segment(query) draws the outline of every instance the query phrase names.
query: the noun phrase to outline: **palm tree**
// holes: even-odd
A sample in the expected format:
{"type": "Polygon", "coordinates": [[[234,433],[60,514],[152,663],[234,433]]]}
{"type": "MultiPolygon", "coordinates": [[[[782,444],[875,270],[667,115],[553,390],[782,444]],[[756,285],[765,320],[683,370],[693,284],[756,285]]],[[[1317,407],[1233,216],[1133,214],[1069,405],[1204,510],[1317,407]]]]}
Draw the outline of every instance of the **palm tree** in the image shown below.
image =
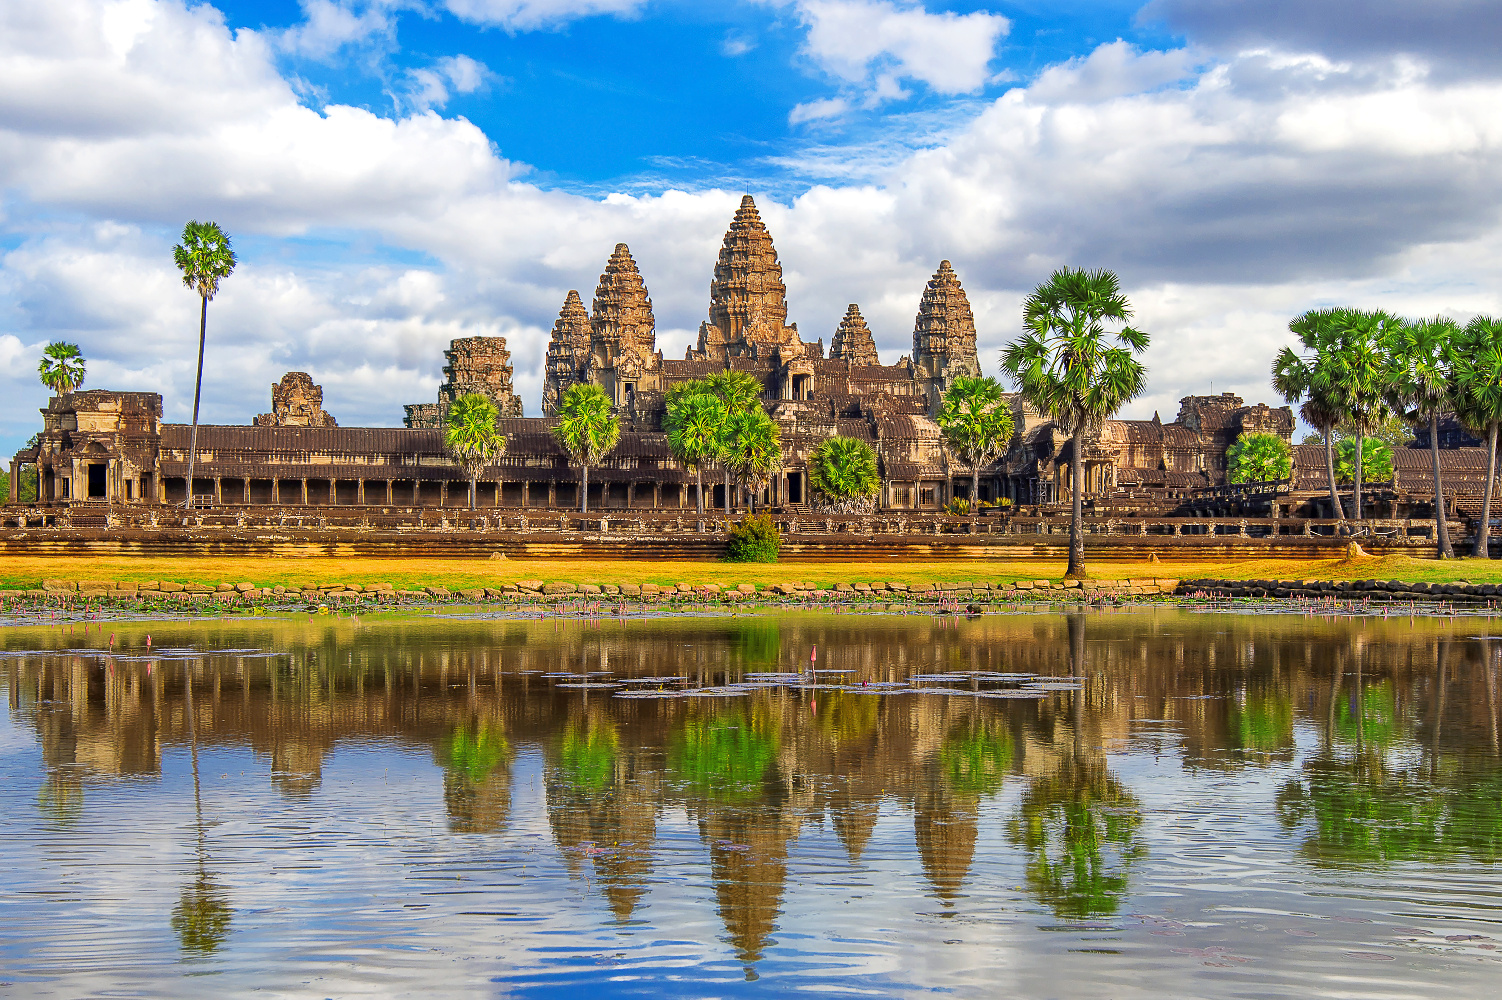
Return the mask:
{"type": "MultiPolygon", "coordinates": [[[[727,369],[709,374],[699,382],[703,390],[719,398],[724,404],[726,421],[722,429],[725,439],[724,444],[728,449],[731,432],[730,421],[735,415],[746,412],[757,405],[763,386],[748,372],[727,369]]],[[[728,516],[731,512],[732,500],[731,481],[733,470],[727,462],[725,469],[725,512],[728,516]]]]}
{"type": "Polygon", "coordinates": [[[1390,386],[1392,408],[1401,412],[1407,411],[1407,417],[1414,426],[1427,424],[1430,432],[1430,452],[1435,495],[1435,517],[1439,558],[1453,558],[1454,554],[1448,530],[1447,508],[1440,469],[1438,424],[1441,411],[1454,408],[1456,392],[1455,353],[1460,332],[1456,321],[1443,317],[1409,323],[1399,331],[1393,341],[1393,379],[1390,386]]]}
{"type": "Polygon", "coordinates": [[[86,361],[77,345],[59,341],[48,343],[38,367],[40,382],[60,396],[76,391],[84,382],[86,374],[86,361]]]}
{"type": "Polygon", "coordinates": [[[703,491],[703,467],[722,457],[724,442],[722,428],[725,422],[725,405],[719,397],[703,391],[688,391],[670,395],[666,417],[668,440],[670,451],[684,466],[693,470],[697,479],[696,511],[702,516],[705,510],[703,491]]]}
{"type": "Polygon", "coordinates": [[[1253,483],[1274,481],[1288,478],[1292,470],[1289,444],[1277,434],[1263,433],[1243,433],[1226,452],[1227,466],[1227,482],[1232,483],[1253,483]]]}
{"type": "Polygon", "coordinates": [[[1494,479],[1496,474],[1498,430],[1502,422],[1502,320],[1479,314],[1462,330],[1457,358],[1457,418],[1478,433],[1484,430],[1488,441],[1488,461],[1481,516],[1473,547],[1473,557],[1483,558],[1488,556],[1490,514],[1494,479]]]}
{"type": "MultiPolygon", "coordinates": [[[[1342,309],[1334,312],[1336,343],[1329,365],[1317,368],[1315,376],[1337,401],[1344,420],[1358,441],[1364,441],[1370,433],[1389,413],[1388,391],[1393,379],[1393,343],[1403,326],[1402,320],[1382,311],[1342,309]]],[[[1363,518],[1363,449],[1357,448],[1354,469],[1354,519],[1359,523],[1363,518]]]]}
{"type": "Polygon", "coordinates": [[[198,293],[201,299],[200,333],[186,489],[188,507],[192,504],[194,470],[206,331],[207,304],[217,293],[220,282],[232,273],[237,263],[228,235],[214,222],[199,223],[195,220],[187,222],[182,235],[182,242],[174,247],[174,262],[182,273],[184,285],[198,293]]]}
{"type": "Polygon", "coordinates": [[[754,493],[781,464],[782,456],[779,427],[758,404],[749,409],[731,414],[726,422],[725,457],[727,468],[731,470],[743,488],[753,491],[749,505],[754,513],[755,501],[754,493]]]}
{"type": "Polygon", "coordinates": [[[971,509],[976,510],[979,499],[980,467],[991,462],[1003,452],[1012,435],[1014,422],[1010,405],[1000,384],[993,378],[960,376],[956,378],[944,394],[937,422],[948,444],[961,460],[970,465],[972,474],[970,497],[971,509]]]}
{"type": "Polygon", "coordinates": [[[497,428],[499,412],[495,404],[484,395],[471,393],[457,397],[449,407],[444,434],[444,448],[463,468],[469,480],[469,508],[473,511],[476,507],[477,480],[481,472],[505,452],[508,440],[497,428]]]}
{"type": "Polygon", "coordinates": [[[1072,495],[1070,551],[1067,578],[1085,578],[1083,550],[1083,500],[1084,480],[1082,449],[1084,439],[1144,389],[1146,370],[1136,357],[1148,347],[1148,335],[1126,324],[1133,312],[1116,275],[1107,270],[1059,269],[1025,299],[1023,314],[1025,333],[1003,351],[1002,365],[1025,399],[1070,436],[1072,495]],[[1123,324],[1115,334],[1107,332],[1106,325],[1123,324]]]}
{"type": "Polygon", "coordinates": [[[881,485],[875,452],[869,444],[857,438],[839,436],[823,440],[811,455],[808,464],[810,488],[830,501],[875,497],[880,491],[881,485]]]}
{"type": "Polygon", "coordinates": [[[1332,516],[1344,523],[1346,513],[1338,492],[1335,468],[1333,435],[1341,420],[1340,407],[1328,390],[1329,379],[1316,373],[1330,363],[1335,344],[1335,324],[1332,310],[1317,310],[1304,313],[1289,323],[1289,328],[1298,338],[1305,355],[1301,356],[1286,346],[1278,353],[1272,367],[1272,386],[1290,403],[1305,400],[1300,410],[1301,418],[1322,435],[1332,516]]]}
{"type": "Polygon", "coordinates": [[[568,387],[556,411],[557,422],[553,428],[554,437],[581,469],[580,496],[580,511],[587,514],[588,467],[598,464],[618,443],[620,434],[620,420],[614,415],[611,400],[600,387],[587,383],[579,383],[568,387]]]}

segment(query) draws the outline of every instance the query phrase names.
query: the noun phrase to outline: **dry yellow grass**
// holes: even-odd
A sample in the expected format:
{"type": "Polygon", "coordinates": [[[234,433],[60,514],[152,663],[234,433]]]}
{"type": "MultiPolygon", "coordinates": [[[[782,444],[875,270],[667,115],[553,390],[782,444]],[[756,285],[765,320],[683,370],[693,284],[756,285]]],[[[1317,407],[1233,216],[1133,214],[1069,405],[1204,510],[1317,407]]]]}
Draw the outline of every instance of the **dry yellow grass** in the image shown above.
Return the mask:
{"type": "MultiPolygon", "coordinates": [[[[135,558],[85,557],[13,557],[0,564],[0,587],[35,588],[45,579],[222,583],[250,582],[259,586],[389,582],[399,588],[493,586],[525,579],[579,583],[769,584],[800,581],[826,586],[838,582],[895,582],[1012,581],[1020,579],[1058,579],[1066,568],[1062,560],[786,563],[774,565],[676,561],[520,560],[329,558],[281,559],[233,558],[135,558]]],[[[1092,575],[1100,579],[1153,578],[1308,579],[1392,579],[1434,582],[1502,582],[1502,560],[1422,560],[1396,556],[1353,560],[1165,561],[1158,563],[1091,563],[1092,575]]]]}

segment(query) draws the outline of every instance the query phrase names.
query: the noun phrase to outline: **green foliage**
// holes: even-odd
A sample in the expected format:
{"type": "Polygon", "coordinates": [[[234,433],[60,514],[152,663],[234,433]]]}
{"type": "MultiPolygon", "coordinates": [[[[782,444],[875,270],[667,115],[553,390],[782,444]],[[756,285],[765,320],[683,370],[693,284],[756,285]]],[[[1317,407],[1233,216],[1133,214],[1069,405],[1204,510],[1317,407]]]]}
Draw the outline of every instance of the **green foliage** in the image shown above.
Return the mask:
{"type": "Polygon", "coordinates": [[[86,362],[78,345],[55,340],[48,344],[39,363],[38,370],[41,383],[59,395],[75,391],[83,385],[86,375],[86,362]]]}
{"type": "Polygon", "coordinates": [[[1293,707],[1287,696],[1275,690],[1257,692],[1249,692],[1243,702],[1228,701],[1227,729],[1235,749],[1250,753],[1267,754],[1290,749],[1294,746],[1293,707]]]}
{"type": "Polygon", "coordinates": [[[1395,686],[1391,680],[1365,683],[1358,696],[1336,701],[1335,736],[1349,745],[1385,750],[1399,738],[1401,731],[1395,686]]]}
{"type": "Polygon", "coordinates": [[[780,533],[769,514],[746,516],[730,528],[726,560],[732,562],[776,563],[780,552],[780,533]]]}
{"type": "Polygon", "coordinates": [[[507,440],[497,427],[499,412],[494,403],[483,395],[471,393],[459,396],[450,405],[444,431],[444,445],[447,452],[461,465],[470,481],[470,508],[474,509],[476,480],[481,472],[503,454],[507,446],[507,440]]]}
{"type": "Polygon", "coordinates": [[[958,457],[972,468],[972,493],[979,474],[979,469],[993,461],[1005,450],[1013,432],[1013,417],[1010,404],[1000,384],[990,378],[961,376],[955,379],[943,396],[942,405],[937,421],[947,444],[958,457]]]}
{"type": "MultiPolygon", "coordinates": [[[[19,502],[26,503],[36,502],[38,496],[38,473],[36,467],[32,465],[23,465],[20,472],[19,502]]],[[[7,502],[10,495],[10,474],[7,470],[0,473],[0,502],[7,502]]]]}
{"type": "Polygon", "coordinates": [[[575,789],[597,791],[610,782],[614,774],[620,741],[615,724],[607,719],[591,721],[587,726],[572,722],[566,725],[560,740],[559,765],[561,776],[575,789]]]}
{"type": "Polygon", "coordinates": [[[726,421],[723,444],[724,460],[734,476],[746,488],[756,491],[782,464],[780,429],[760,405],[753,403],[751,408],[731,413],[726,421]]]}
{"type": "MultiPolygon", "coordinates": [[[[1384,443],[1375,438],[1367,437],[1361,451],[1364,483],[1391,481],[1393,477],[1393,457],[1391,449],[1384,443]]],[[[1355,465],[1357,445],[1353,438],[1344,438],[1336,447],[1336,475],[1339,482],[1353,482],[1355,477],[1355,465]]]]}
{"type": "Polygon", "coordinates": [[[948,734],[939,751],[940,769],[948,786],[956,793],[967,795],[987,795],[999,790],[1014,758],[1014,748],[1010,735],[1004,728],[994,724],[973,724],[956,728],[948,734]]]}
{"type": "Polygon", "coordinates": [[[1242,434],[1227,452],[1228,480],[1232,483],[1251,483],[1287,479],[1291,476],[1292,467],[1290,447],[1280,436],[1268,433],[1242,434]]]}
{"type": "Polygon", "coordinates": [[[200,957],[207,956],[218,950],[228,936],[231,920],[231,909],[222,891],[205,875],[200,875],[196,881],[183,889],[179,901],[174,908],[170,920],[170,926],[177,935],[184,951],[200,957]]]}
{"type": "Polygon", "coordinates": [[[479,784],[510,758],[510,747],[504,732],[498,725],[481,724],[473,727],[458,727],[451,734],[446,749],[447,769],[472,784],[479,784]]]}
{"type": "Polygon", "coordinates": [[[620,424],[609,398],[600,387],[587,383],[579,383],[568,387],[559,403],[552,431],[555,439],[581,469],[580,498],[581,511],[587,510],[588,469],[598,464],[619,442],[620,424]]]}
{"type": "Polygon", "coordinates": [[[668,396],[665,421],[670,451],[678,461],[695,473],[698,481],[696,507],[699,514],[704,514],[703,481],[704,467],[722,459],[724,454],[723,427],[727,413],[724,400],[705,390],[702,383],[692,383],[679,392],[670,392],[668,396]]]}
{"type": "Polygon", "coordinates": [[[876,496],[880,491],[881,484],[874,450],[865,442],[855,438],[833,437],[822,441],[812,454],[809,461],[809,485],[813,491],[832,501],[876,496]]]}
{"type": "Polygon", "coordinates": [[[755,406],[763,388],[760,382],[748,372],[733,370],[724,370],[712,373],[696,383],[697,388],[689,392],[703,392],[717,397],[724,403],[727,413],[733,414],[748,410],[755,406]]]}
{"type": "Polygon", "coordinates": [[[683,785],[687,793],[721,801],[738,801],[759,796],[777,755],[780,734],[776,718],[760,708],[749,711],[737,708],[720,714],[689,717],[670,743],[667,766],[673,779],[683,785]]]}
{"type": "Polygon", "coordinates": [[[185,225],[181,241],[173,250],[174,262],[182,274],[184,285],[198,293],[206,303],[217,294],[220,282],[232,273],[237,263],[229,236],[215,223],[193,221],[185,225]]]}

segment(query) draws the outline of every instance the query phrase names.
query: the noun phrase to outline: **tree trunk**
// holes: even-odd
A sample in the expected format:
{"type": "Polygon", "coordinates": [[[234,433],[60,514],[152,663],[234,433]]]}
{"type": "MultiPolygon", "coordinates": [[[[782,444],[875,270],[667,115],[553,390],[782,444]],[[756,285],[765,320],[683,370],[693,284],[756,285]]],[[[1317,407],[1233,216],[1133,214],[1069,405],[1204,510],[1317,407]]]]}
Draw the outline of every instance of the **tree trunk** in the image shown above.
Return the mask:
{"type": "Polygon", "coordinates": [[[581,465],[580,504],[580,514],[587,513],[588,473],[588,465],[581,465]]]}
{"type": "Polygon", "coordinates": [[[1354,501],[1353,505],[1354,519],[1358,524],[1363,520],[1363,504],[1362,500],[1364,445],[1365,436],[1363,427],[1359,425],[1356,430],[1357,446],[1355,451],[1354,474],[1354,501]]]}
{"type": "Polygon", "coordinates": [[[196,460],[196,443],[199,415],[203,363],[206,335],[206,313],[208,298],[202,295],[201,301],[200,340],[198,349],[197,370],[190,439],[189,457],[186,486],[187,506],[192,508],[194,471],[196,460]]]}
{"type": "Polygon", "coordinates": [[[1069,557],[1065,579],[1087,579],[1088,575],[1084,567],[1082,511],[1083,487],[1084,474],[1082,456],[1082,433],[1077,429],[1071,442],[1072,450],[1071,466],[1072,500],[1069,557]]]}
{"type": "Polygon", "coordinates": [[[1431,452],[1432,468],[1435,491],[1435,518],[1439,552],[1439,557],[1443,559],[1453,558],[1454,554],[1448,530],[1447,517],[1447,510],[1440,469],[1438,438],[1438,409],[1430,411],[1431,452]]]}
{"type": "Polygon", "coordinates": [[[1345,510],[1338,493],[1334,462],[1334,452],[1331,429],[1325,427],[1323,434],[1328,483],[1331,502],[1331,512],[1333,517],[1342,522],[1345,520],[1345,510]]]}
{"type": "Polygon", "coordinates": [[[697,489],[696,496],[696,514],[701,517],[705,514],[705,509],[703,489],[703,481],[702,466],[696,470],[697,489]]]}
{"type": "Polygon", "coordinates": [[[972,464],[972,486],[970,500],[970,511],[972,515],[977,514],[979,510],[979,463],[972,464]]]}
{"type": "Polygon", "coordinates": [[[469,487],[469,509],[472,511],[476,510],[477,503],[477,475],[470,478],[469,487]]]}
{"type": "Polygon", "coordinates": [[[1473,557],[1489,558],[1489,525],[1493,483],[1496,471],[1497,442],[1499,423],[1493,420],[1488,426],[1488,452],[1487,479],[1484,487],[1481,519],[1473,549],[1473,557]]]}

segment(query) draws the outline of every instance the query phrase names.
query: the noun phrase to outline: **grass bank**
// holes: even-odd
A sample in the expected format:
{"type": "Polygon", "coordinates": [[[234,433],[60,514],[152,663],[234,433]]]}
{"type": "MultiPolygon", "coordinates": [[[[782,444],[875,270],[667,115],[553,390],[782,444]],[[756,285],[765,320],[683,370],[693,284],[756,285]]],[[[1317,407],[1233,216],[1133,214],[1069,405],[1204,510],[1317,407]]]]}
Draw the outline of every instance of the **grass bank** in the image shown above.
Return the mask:
{"type": "MultiPolygon", "coordinates": [[[[838,582],[944,583],[965,581],[1014,582],[1018,580],[1059,579],[1065,570],[1064,561],[1031,561],[838,562],[773,565],[665,561],[406,559],[319,557],[300,559],[227,558],[15,557],[0,564],[0,589],[38,588],[43,580],[144,582],[163,581],[309,587],[345,583],[390,583],[399,589],[483,587],[528,580],[582,584],[753,584],[759,587],[786,582],[804,582],[826,588],[838,582]]],[[[1502,560],[1421,560],[1403,556],[1377,558],[1310,560],[1111,562],[1092,563],[1092,575],[1099,578],[1394,580],[1435,583],[1502,583],[1502,560]]]]}

